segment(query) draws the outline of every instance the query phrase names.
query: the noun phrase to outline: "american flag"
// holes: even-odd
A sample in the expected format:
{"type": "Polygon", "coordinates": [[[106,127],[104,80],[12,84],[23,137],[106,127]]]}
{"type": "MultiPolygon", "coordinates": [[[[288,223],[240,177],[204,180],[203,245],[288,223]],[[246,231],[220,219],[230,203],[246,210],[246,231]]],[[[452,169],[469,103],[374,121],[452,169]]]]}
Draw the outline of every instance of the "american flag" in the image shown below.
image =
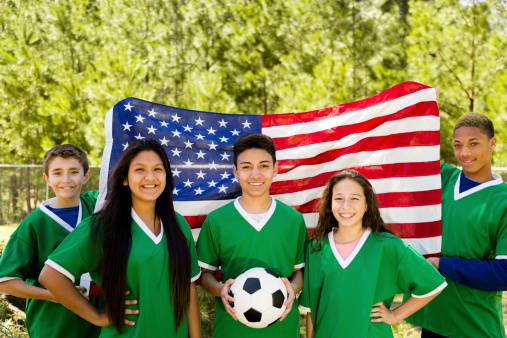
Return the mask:
{"type": "Polygon", "coordinates": [[[207,214],[240,196],[241,189],[233,174],[233,143],[239,136],[251,132],[258,132],[271,136],[275,141],[279,171],[269,192],[276,198],[303,213],[310,234],[318,221],[318,204],[327,180],[338,171],[351,168],[363,173],[371,182],[378,196],[383,220],[405,241],[426,256],[440,254],[441,230],[441,188],[439,159],[440,123],[435,89],[415,82],[405,82],[366,99],[308,112],[266,115],[225,114],[182,109],[133,98],[127,98],[115,104],[107,114],[105,122],[106,143],[103,154],[100,182],[99,208],[106,196],[108,176],[129,143],[136,139],[149,137],[158,140],[164,147],[171,163],[175,186],[173,193],[175,209],[185,217],[196,236],[207,214]]]}

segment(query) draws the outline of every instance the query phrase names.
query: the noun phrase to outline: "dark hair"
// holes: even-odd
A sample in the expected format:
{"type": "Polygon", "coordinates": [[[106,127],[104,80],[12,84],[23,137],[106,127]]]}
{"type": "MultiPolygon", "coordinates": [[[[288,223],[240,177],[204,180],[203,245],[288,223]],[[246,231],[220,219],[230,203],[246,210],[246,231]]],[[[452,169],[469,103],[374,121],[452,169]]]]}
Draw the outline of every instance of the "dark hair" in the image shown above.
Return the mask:
{"type": "Polygon", "coordinates": [[[127,264],[132,243],[131,222],[131,211],[132,203],[130,187],[123,184],[128,175],[130,165],[135,156],[144,151],[153,151],[161,157],[166,174],[166,187],[156,201],[155,212],[160,218],[167,241],[169,257],[171,299],[174,308],[176,329],[181,325],[188,310],[190,299],[190,253],[186,238],[178,223],[174,209],[172,195],[174,185],[169,161],[163,148],[156,140],[146,138],[132,142],[126,149],[117,164],[110,178],[110,189],[108,197],[103,209],[95,214],[92,224],[92,236],[95,246],[100,265],[100,287],[103,298],[107,305],[108,314],[119,333],[122,331],[125,308],[126,276],[127,264]]]}
{"type": "Polygon", "coordinates": [[[495,136],[494,127],[493,123],[489,117],[481,113],[471,112],[460,117],[455,124],[453,134],[458,128],[465,127],[475,127],[479,128],[482,133],[486,135],[490,139],[495,136]]]}
{"type": "Polygon", "coordinates": [[[234,165],[237,166],[237,159],[241,153],[249,149],[259,149],[264,150],[270,154],[273,160],[273,164],[277,163],[276,162],[276,153],[275,146],[274,142],[272,138],[266,135],[258,133],[253,132],[241,136],[237,138],[234,144],[233,151],[233,157],[234,165]]]}
{"type": "Polygon", "coordinates": [[[322,238],[334,228],[339,226],[338,222],[334,216],[331,208],[333,189],[336,184],[345,179],[348,179],[357,182],[363,189],[366,201],[367,209],[363,217],[362,224],[363,228],[368,228],[377,234],[383,232],[393,233],[385,224],[380,214],[378,199],[371,184],[364,175],[354,170],[344,170],[334,175],[329,181],[326,186],[320,203],[319,218],[317,226],[314,231],[312,237],[312,251],[320,251],[322,238]]]}
{"type": "Polygon", "coordinates": [[[70,144],[62,144],[54,147],[47,151],[43,159],[43,169],[45,174],[49,176],[49,168],[50,164],[55,158],[60,157],[65,159],[70,158],[75,158],[80,163],[83,168],[85,175],[89,169],[89,165],[87,155],[82,149],[77,146],[70,144]]]}

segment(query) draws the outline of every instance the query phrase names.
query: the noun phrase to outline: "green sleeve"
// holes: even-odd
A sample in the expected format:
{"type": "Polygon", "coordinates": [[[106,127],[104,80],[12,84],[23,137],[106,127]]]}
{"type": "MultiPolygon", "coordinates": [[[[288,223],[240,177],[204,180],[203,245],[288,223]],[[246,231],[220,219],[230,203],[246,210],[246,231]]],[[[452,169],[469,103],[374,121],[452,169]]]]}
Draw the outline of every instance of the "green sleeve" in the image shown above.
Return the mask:
{"type": "Polygon", "coordinates": [[[210,215],[208,215],[201,229],[197,242],[197,254],[200,266],[213,271],[217,271],[220,265],[220,257],[219,244],[216,238],[212,228],[210,219],[210,215]]]}
{"type": "Polygon", "coordinates": [[[435,292],[445,287],[445,278],[421,255],[417,251],[408,245],[406,251],[399,263],[396,273],[397,282],[399,293],[410,293],[415,297],[421,298],[429,296],[435,292]]]}
{"type": "Polygon", "coordinates": [[[295,263],[295,268],[302,268],[305,261],[305,255],[309,240],[308,235],[308,231],[305,224],[304,219],[301,214],[301,220],[299,225],[298,244],[298,250],[295,263]]]}
{"type": "Polygon", "coordinates": [[[0,261],[0,282],[6,281],[15,278],[20,278],[24,280],[28,279],[32,279],[36,280],[40,271],[36,271],[37,244],[33,237],[32,231],[33,229],[28,221],[23,221],[11,236],[2,254],[0,261]]]}
{"type": "Polygon", "coordinates": [[[187,242],[189,247],[191,259],[191,281],[194,282],[199,278],[200,274],[200,269],[197,258],[196,246],[194,241],[190,227],[184,217],[178,213],[176,213],[176,217],[178,222],[184,233],[187,238],[187,242]]]}
{"type": "Polygon", "coordinates": [[[56,250],[50,255],[46,264],[53,267],[73,281],[78,280],[83,273],[90,272],[96,272],[98,269],[98,259],[96,259],[96,254],[94,246],[90,237],[91,219],[88,218],[77,226],[73,232],[69,234],[56,250]]]}
{"type": "Polygon", "coordinates": [[[307,249],[305,249],[306,253],[305,266],[303,270],[303,288],[301,293],[298,299],[299,306],[301,310],[308,312],[311,312],[310,309],[309,291],[310,287],[310,266],[309,262],[310,254],[309,250],[311,245],[307,245],[307,249]]]}
{"type": "Polygon", "coordinates": [[[82,203],[83,211],[83,216],[82,218],[83,220],[90,215],[94,213],[95,206],[97,201],[99,191],[89,191],[80,195],[80,199],[82,203]]]}

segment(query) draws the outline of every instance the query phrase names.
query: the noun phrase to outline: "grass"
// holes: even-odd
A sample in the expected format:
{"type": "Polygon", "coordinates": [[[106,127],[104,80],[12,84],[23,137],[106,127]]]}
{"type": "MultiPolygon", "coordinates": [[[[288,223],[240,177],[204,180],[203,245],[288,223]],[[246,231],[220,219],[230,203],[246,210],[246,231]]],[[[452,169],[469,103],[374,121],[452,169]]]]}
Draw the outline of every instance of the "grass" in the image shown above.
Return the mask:
{"type": "Polygon", "coordinates": [[[17,228],[18,224],[3,224],[5,225],[0,225],[0,250],[3,250],[9,238],[13,231],[17,228]]]}

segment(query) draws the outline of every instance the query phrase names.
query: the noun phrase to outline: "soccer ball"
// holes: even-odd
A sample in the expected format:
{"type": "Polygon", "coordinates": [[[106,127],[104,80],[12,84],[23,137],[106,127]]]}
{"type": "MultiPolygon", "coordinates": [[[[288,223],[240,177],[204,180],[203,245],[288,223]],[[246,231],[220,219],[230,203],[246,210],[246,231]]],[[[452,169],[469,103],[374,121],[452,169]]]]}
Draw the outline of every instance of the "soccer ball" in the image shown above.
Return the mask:
{"type": "Polygon", "coordinates": [[[236,311],[236,316],[241,323],[253,328],[263,328],[275,323],[286,309],[284,303],[287,299],[287,291],[284,283],[276,274],[271,271],[264,268],[252,268],[239,275],[235,280],[230,289],[229,293],[235,300],[231,305],[236,311]]]}

